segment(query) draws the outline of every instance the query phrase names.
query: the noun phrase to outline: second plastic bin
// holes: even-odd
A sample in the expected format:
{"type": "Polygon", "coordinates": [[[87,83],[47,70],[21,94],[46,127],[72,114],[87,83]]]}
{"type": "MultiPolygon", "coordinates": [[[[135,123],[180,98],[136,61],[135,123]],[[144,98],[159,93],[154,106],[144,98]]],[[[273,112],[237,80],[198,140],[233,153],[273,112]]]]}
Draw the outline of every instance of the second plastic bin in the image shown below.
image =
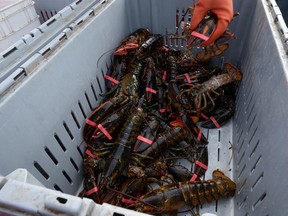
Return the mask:
{"type": "Polygon", "coordinates": [[[21,38],[21,37],[40,25],[39,17],[36,13],[34,6],[34,2],[31,0],[5,0],[0,2],[0,52],[1,52],[13,44],[21,38]]]}

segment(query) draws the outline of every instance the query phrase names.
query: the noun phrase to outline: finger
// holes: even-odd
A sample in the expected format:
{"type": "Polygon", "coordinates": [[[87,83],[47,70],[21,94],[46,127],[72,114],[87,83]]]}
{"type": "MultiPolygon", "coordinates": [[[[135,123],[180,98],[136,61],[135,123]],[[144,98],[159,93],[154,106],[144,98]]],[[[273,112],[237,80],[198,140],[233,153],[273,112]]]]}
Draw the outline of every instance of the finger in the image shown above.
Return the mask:
{"type": "Polygon", "coordinates": [[[207,13],[207,10],[201,5],[197,4],[195,7],[192,18],[190,24],[190,28],[191,30],[195,30],[199,24],[203,19],[207,13]]]}
{"type": "Polygon", "coordinates": [[[218,19],[217,24],[216,22],[216,26],[214,30],[210,36],[208,40],[202,43],[201,46],[206,46],[210,45],[215,42],[215,40],[219,38],[225,31],[229,23],[227,20],[222,19],[218,19]]]}

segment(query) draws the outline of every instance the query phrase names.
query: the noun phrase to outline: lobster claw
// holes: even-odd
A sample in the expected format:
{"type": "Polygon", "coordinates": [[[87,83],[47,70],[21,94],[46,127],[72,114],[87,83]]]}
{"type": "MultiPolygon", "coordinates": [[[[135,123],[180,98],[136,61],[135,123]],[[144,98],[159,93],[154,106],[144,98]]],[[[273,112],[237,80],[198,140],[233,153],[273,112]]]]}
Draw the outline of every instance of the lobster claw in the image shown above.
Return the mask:
{"type": "Polygon", "coordinates": [[[145,91],[146,93],[146,97],[147,103],[149,103],[153,102],[153,98],[156,98],[157,94],[157,91],[155,90],[156,86],[155,71],[155,64],[153,59],[151,58],[147,58],[147,65],[145,68],[144,75],[145,73],[146,79],[146,87],[145,91]]]}
{"type": "Polygon", "coordinates": [[[195,141],[200,144],[208,144],[208,141],[206,137],[204,136],[199,128],[190,117],[186,114],[180,114],[182,120],[192,134],[195,141]]]}
{"type": "Polygon", "coordinates": [[[188,180],[192,178],[193,174],[193,172],[192,172],[188,169],[182,165],[173,165],[168,167],[168,172],[173,175],[174,178],[178,181],[183,182],[188,180]]]}
{"type": "Polygon", "coordinates": [[[223,126],[233,115],[235,110],[234,106],[231,104],[232,105],[228,108],[223,108],[225,107],[220,108],[220,107],[215,110],[213,116],[213,118],[210,118],[206,120],[201,123],[201,127],[209,129],[213,129],[219,127],[219,126],[223,126]],[[215,121],[217,122],[215,125],[215,121]]]}
{"type": "Polygon", "coordinates": [[[87,119],[84,125],[83,133],[83,137],[86,143],[89,144],[92,136],[95,131],[95,129],[100,122],[101,122],[107,117],[123,106],[129,103],[129,98],[122,94],[119,94],[118,96],[110,100],[105,102],[96,108],[90,115],[87,119]]]}
{"type": "Polygon", "coordinates": [[[146,126],[142,131],[142,132],[137,138],[137,140],[134,146],[134,152],[139,153],[140,153],[147,149],[152,142],[153,142],[156,137],[155,136],[157,133],[159,126],[159,122],[156,118],[156,117],[151,116],[151,118],[148,122],[146,126]]]}
{"type": "Polygon", "coordinates": [[[133,51],[139,48],[140,44],[142,44],[151,34],[149,30],[145,28],[139,28],[124,39],[119,47],[117,47],[115,52],[114,53],[115,56],[124,56],[133,51]]]}
{"type": "MultiPolygon", "coordinates": [[[[210,15],[203,19],[195,30],[191,33],[191,37],[189,38],[187,42],[187,46],[192,46],[192,47],[201,45],[204,41],[207,41],[213,32],[216,26],[217,21],[217,17],[215,14],[211,13],[210,15]]],[[[228,29],[226,29],[224,33],[213,43],[217,44],[221,44],[225,42],[226,42],[232,38],[235,38],[234,34],[228,29]]]]}

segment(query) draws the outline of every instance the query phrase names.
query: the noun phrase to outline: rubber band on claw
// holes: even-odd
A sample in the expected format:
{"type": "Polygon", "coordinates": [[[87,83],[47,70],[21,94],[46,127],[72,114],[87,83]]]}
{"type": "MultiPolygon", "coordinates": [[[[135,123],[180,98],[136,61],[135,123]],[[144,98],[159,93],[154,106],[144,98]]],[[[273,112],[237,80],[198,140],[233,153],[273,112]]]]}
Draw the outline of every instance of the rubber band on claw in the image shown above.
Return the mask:
{"type": "Polygon", "coordinates": [[[186,79],[189,84],[191,83],[191,80],[188,74],[186,72],[184,75],[186,79]]]}
{"type": "Polygon", "coordinates": [[[135,43],[127,43],[124,47],[124,48],[129,49],[135,49],[139,48],[139,45],[135,43]]]}
{"type": "Polygon", "coordinates": [[[154,94],[158,93],[157,92],[157,91],[151,88],[146,87],[146,91],[149,92],[153,93],[154,94]]]}
{"type": "Polygon", "coordinates": [[[219,123],[217,121],[212,115],[210,118],[211,120],[217,128],[220,128],[221,127],[219,123]]]}
{"type": "Polygon", "coordinates": [[[165,70],[162,77],[162,80],[165,81],[167,77],[167,73],[166,70],[165,70]]]}
{"type": "Polygon", "coordinates": [[[200,130],[197,137],[197,141],[200,141],[202,137],[202,133],[203,135],[202,130],[200,130]]]}
{"type": "Polygon", "coordinates": [[[104,127],[100,124],[97,126],[106,137],[110,140],[114,139],[112,137],[104,127]]]}
{"type": "Polygon", "coordinates": [[[98,156],[93,154],[88,148],[85,152],[87,155],[95,159],[99,157],[98,156]]]}
{"type": "Polygon", "coordinates": [[[196,159],[195,164],[199,166],[205,170],[209,169],[208,168],[208,166],[197,160],[196,159]]]}
{"type": "Polygon", "coordinates": [[[86,124],[87,124],[93,127],[97,127],[97,124],[94,122],[88,119],[86,120],[86,124]]]}
{"type": "Polygon", "coordinates": [[[201,116],[202,117],[206,120],[210,119],[204,114],[202,113],[200,114],[201,116]]]}
{"type": "Polygon", "coordinates": [[[146,138],[140,135],[138,135],[137,139],[146,143],[150,145],[154,142],[153,141],[146,138]]]}
{"type": "Polygon", "coordinates": [[[122,197],[121,201],[126,204],[134,204],[135,202],[135,201],[128,199],[124,199],[126,198],[122,197]]]}
{"type": "Polygon", "coordinates": [[[116,84],[120,83],[119,82],[119,81],[107,75],[105,75],[104,78],[116,84]]]}
{"type": "Polygon", "coordinates": [[[190,180],[188,181],[190,182],[194,182],[197,178],[198,177],[197,174],[194,173],[190,180]]]}
{"type": "Polygon", "coordinates": [[[97,193],[98,191],[98,187],[95,187],[86,192],[86,195],[89,196],[94,193],[97,193]]]}
{"type": "Polygon", "coordinates": [[[128,53],[127,54],[127,49],[125,48],[120,48],[114,52],[114,55],[122,56],[123,55],[127,55],[128,53]]]}
{"type": "Polygon", "coordinates": [[[205,35],[195,31],[194,31],[190,34],[193,36],[203,40],[206,41],[210,38],[209,37],[205,35]]]}

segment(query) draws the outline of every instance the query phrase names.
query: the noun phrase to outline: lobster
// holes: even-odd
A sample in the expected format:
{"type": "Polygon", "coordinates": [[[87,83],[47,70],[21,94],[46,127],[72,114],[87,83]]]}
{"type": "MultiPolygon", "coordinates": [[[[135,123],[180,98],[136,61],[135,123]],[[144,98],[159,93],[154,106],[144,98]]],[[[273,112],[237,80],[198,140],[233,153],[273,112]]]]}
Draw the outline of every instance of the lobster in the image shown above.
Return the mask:
{"type": "Polygon", "coordinates": [[[151,35],[147,40],[143,42],[139,48],[139,49],[136,50],[135,55],[136,58],[139,59],[145,58],[148,54],[150,56],[152,52],[157,52],[157,49],[163,46],[164,42],[163,36],[159,34],[153,34],[155,35],[151,35]]]}
{"type": "MultiPolygon", "coordinates": [[[[207,81],[201,84],[197,83],[193,84],[182,84],[178,87],[181,88],[181,89],[179,93],[176,97],[179,101],[183,103],[183,98],[188,98],[189,104],[193,106],[192,112],[199,113],[203,110],[207,108],[207,100],[210,100],[212,102],[213,106],[215,106],[214,101],[211,95],[211,92],[217,95],[218,95],[217,91],[216,90],[220,87],[227,84],[237,81],[240,81],[242,78],[242,72],[239,70],[234,66],[229,63],[225,63],[224,66],[224,71],[226,71],[227,72],[213,77],[207,81]]],[[[187,103],[186,100],[184,103],[187,103]]]]}
{"type": "Polygon", "coordinates": [[[147,40],[147,39],[151,34],[149,30],[145,28],[139,28],[134,32],[124,39],[123,39],[121,43],[114,53],[114,55],[119,56],[123,56],[128,54],[128,52],[139,48],[139,47],[143,42],[147,40]]]}
{"type": "Polygon", "coordinates": [[[169,127],[163,132],[159,134],[158,135],[153,143],[146,149],[142,152],[141,153],[142,156],[147,156],[152,158],[156,158],[158,157],[170,146],[176,145],[179,142],[186,139],[189,139],[190,133],[189,135],[190,131],[184,126],[176,126],[174,127],[169,127]]]}
{"type": "MultiPolygon", "coordinates": [[[[184,31],[184,36],[185,34],[187,38],[188,36],[187,46],[199,46],[202,42],[207,40],[214,30],[216,26],[217,21],[217,17],[215,14],[211,13],[209,15],[204,18],[193,32],[191,32],[190,27],[188,25],[184,31]]],[[[234,34],[228,29],[226,29],[222,36],[215,41],[215,44],[221,44],[231,39],[231,38],[235,38],[234,34]]]]}
{"type": "MultiPolygon", "coordinates": [[[[237,86],[236,83],[231,83],[221,87],[220,86],[221,90],[219,91],[220,95],[214,98],[213,98],[216,105],[214,109],[205,109],[201,114],[201,127],[211,129],[221,126],[223,126],[233,115],[235,111],[235,103],[237,86]]],[[[210,106],[212,105],[207,105],[210,106]]]]}
{"type": "Polygon", "coordinates": [[[136,153],[140,153],[145,150],[149,147],[149,144],[153,143],[154,139],[155,140],[159,127],[159,122],[156,116],[152,115],[148,117],[147,123],[144,127],[140,135],[138,136],[134,146],[134,152],[136,153]]]}
{"type": "Polygon", "coordinates": [[[147,64],[144,70],[144,74],[146,78],[143,79],[146,84],[145,92],[147,103],[150,104],[156,100],[152,100],[157,98],[155,97],[157,96],[153,96],[157,93],[155,89],[156,85],[156,78],[154,72],[155,74],[155,63],[153,59],[154,58],[148,57],[146,60],[147,64]]]}
{"type": "Polygon", "coordinates": [[[169,184],[159,187],[154,190],[143,195],[130,206],[137,211],[152,214],[160,214],[172,212],[177,210],[185,205],[190,206],[194,206],[202,205],[207,202],[209,203],[213,201],[221,198],[230,197],[234,196],[236,189],[236,185],[229,177],[225,176],[223,172],[216,169],[213,173],[213,179],[205,181],[184,182],[180,182],[176,184],[169,184]]]}
{"type": "Polygon", "coordinates": [[[93,147],[90,145],[88,145],[85,153],[85,157],[83,163],[83,174],[84,178],[83,189],[81,193],[80,194],[81,197],[85,196],[90,198],[94,200],[95,202],[100,203],[101,200],[98,191],[98,187],[97,180],[99,176],[99,172],[103,170],[105,165],[105,156],[110,153],[110,148],[107,148],[103,146],[98,146],[97,148],[93,147]]]}
{"type": "MultiPolygon", "coordinates": [[[[123,78],[120,84],[116,86],[118,88],[117,95],[99,105],[99,106],[95,108],[86,121],[84,125],[83,134],[84,139],[87,144],[89,144],[90,139],[95,132],[95,128],[100,126],[99,125],[105,118],[113,113],[117,110],[124,106],[134,104],[138,101],[139,97],[139,80],[145,65],[143,61],[139,61],[136,67],[133,71],[126,74],[123,78]]],[[[111,92],[106,94],[108,95],[112,94],[111,92]]]]}
{"type": "Polygon", "coordinates": [[[196,141],[202,143],[207,144],[208,142],[205,136],[201,136],[201,138],[200,139],[196,139],[198,136],[200,132],[200,130],[194,122],[188,115],[188,112],[190,112],[191,107],[189,103],[188,97],[184,96],[185,97],[179,97],[179,94],[181,94],[180,90],[178,87],[177,82],[175,78],[177,74],[177,68],[176,59],[172,56],[171,55],[168,59],[170,63],[171,77],[170,81],[169,82],[168,91],[169,97],[173,105],[179,113],[180,118],[181,118],[184,123],[189,129],[191,133],[192,133],[196,141]]]}
{"type": "Polygon", "coordinates": [[[120,132],[115,141],[115,145],[113,151],[110,156],[107,160],[104,169],[102,178],[100,182],[100,189],[110,187],[116,182],[117,178],[121,175],[122,171],[126,168],[129,162],[129,159],[132,153],[132,149],[138,135],[141,131],[141,126],[144,116],[144,107],[146,102],[143,96],[140,100],[137,108],[132,107],[132,111],[130,115],[126,119],[120,132]]]}
{"type": "MultiPolygon", "coordinates": [[[[164,46],[163,35],[153,34],[147,29],[139,29],[122,41],[113,56],[114,63],[105,77],[108,91],[102,95],[102,103],[92,111],[85,123],[83,131],[83,136],[87,145],[83,163],[84,187],[82,195],[91,198],[98,203],[106,202],[154,214],[170,212],[183,205],[196,206],[215,200],[223,196],[231,196],[236,187],[235,183],[219,171],[214,171],[214,180],[201,181],[208,167],[208,159],[207,140],[196,124],[201,117],[199,112],[213,115],[222,125],[233,113],[233,107],[224,102],[231,98],[224,87],[241,79],[243,75],[238,69],[226,62],[224,70],[208,66],[207,61],[225,51],[230,46],[222,43],[207,47],[195,55],[191,52],[192,47],[186,47],[184,52],[164,46]],[[179,165],[182,160],[186,160],[192,164],[191,169],[188,170],[179,165]],[[185,64],[183,60],[184,54],[193,61],[193,65],[185,64]],[[152,188],[148,183],[155,183],[160,186],[157,190],[152,188]],[[230,108],[231,113],[223,112],[230,108]],[[140,197],[137,201],[131,197],[140,197]]],[[[212,128],[210,120],[204,120],[201,125],[212,128]]],[[[235,102],[232,96],[230,101],[235,102]]]]}
{"type": "Polygon", "coordinates": [[[202,83],[208,80],[214,75],[218,74],[219,72],[220,71],[216,68],[214,68],[207,66],[202,65],[204,66],[185,67],[179,68],[183,70],[181,70],[181,74],[175,76],[175,80],[179,83],[202,83]]]}

